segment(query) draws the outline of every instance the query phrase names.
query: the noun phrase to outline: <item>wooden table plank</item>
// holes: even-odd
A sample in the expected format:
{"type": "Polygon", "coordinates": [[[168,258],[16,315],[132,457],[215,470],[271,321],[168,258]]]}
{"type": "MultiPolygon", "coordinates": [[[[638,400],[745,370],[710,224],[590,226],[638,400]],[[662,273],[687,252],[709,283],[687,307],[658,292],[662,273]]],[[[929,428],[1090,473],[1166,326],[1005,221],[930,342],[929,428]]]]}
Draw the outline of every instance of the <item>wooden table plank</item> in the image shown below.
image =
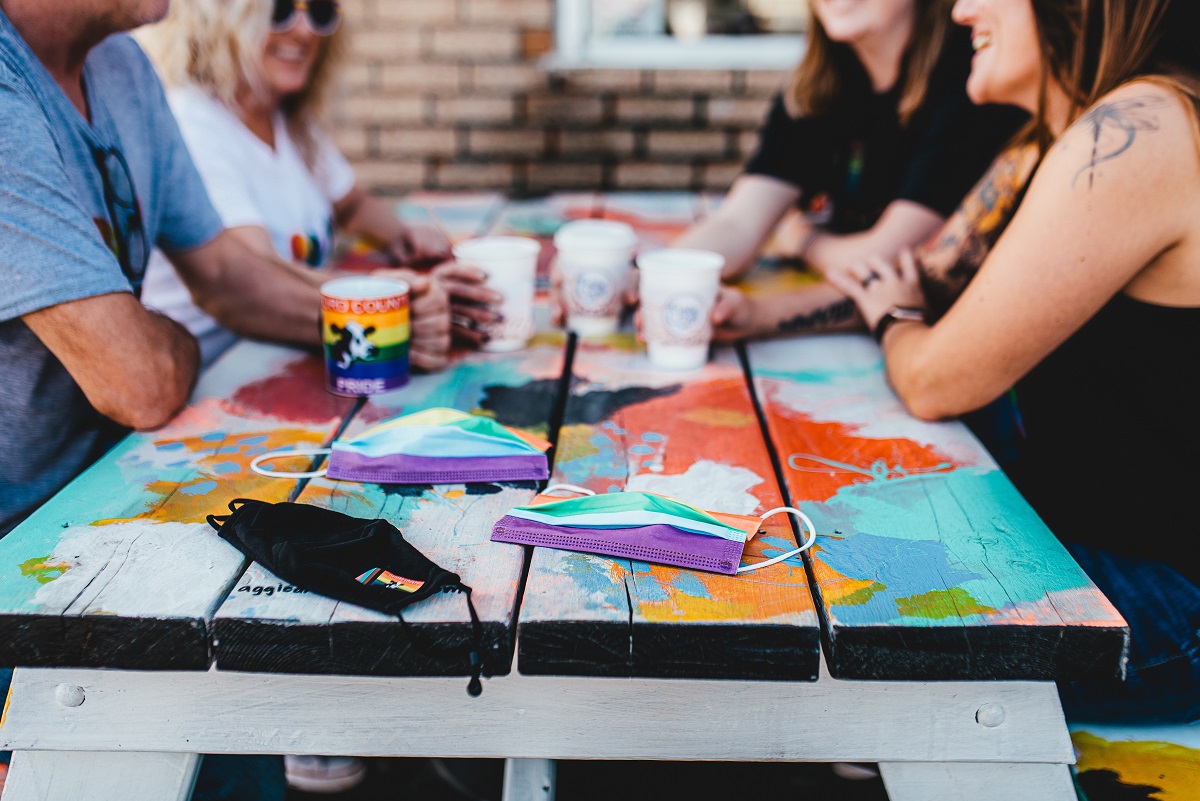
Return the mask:
{"type": "MultiPolygon", "coordinates": [[[[816,679],[818,657],[818,624],[803,565],[798,558],[744,576],[728,576],[536,547],[521,609],[518,640],[520,672],[539,674],[711,678],[816,679]]],[[[740,365],[729,350],[699,372],[673,373],[653,368],[630,334],[579,343],[573,365],[575,385],[567,402],[552,481],[579,484],[600,492],[637,488],[663,493],[717,511],[754,514],[782,505],[780,493],[740,365]]],[[[776,517],[748,547],[745,561],[753,562],[795,546],[795,540],[787,519],[776,517]]]]}
{"type": "Polygon", "coordinates": [[[294,350],[243,342],[231,350],[203,377],[187,409],[161,430],[129,436],[0,542],[0,664],[123,667],[142,669],[206,669],[210,663],[207,621],[245,566],[241,554],[219,539],[205,521],[206,514],[226,512],[226,503],[239,495],[285,501],[295,483],[262,478],[249,472],[249,461],[258,454],[291,444],[321,444],[333,435],[352,403],[326,394],[319,379],[323,366],[317,358],[294,350]]]}
{"type": "Polygon", "coordinates": [[[829,625],[827,659],[831,675],[842,678],[905,679],[1078,679],[1118,675],[1122,670],[1129,635],[1124,621],[1070,557],[974,437],[958,422],[926,424],[908,415],[886,382],[880,351],[867,336],[854,334],[799,338],[752,344],[746,350],[790,497],[808,511],[820,531],[812,556],[817,592],[829,625]]]}
{"type": "MultiPolygon", "coordinates": [[[[465,675],[469,670],[465,656],[439,658],[412,646],[396,618],[312,594],[297,593],[256,564],[242,577],[214,618],[219,669],[293,673],[385,675],[465,675]]],[[[473,590],[473,598],[484,627],[484,668],[493,675],[507,673],[511,667],[513,622],[526,549],[490,541],[492,524],[512,507],[528,502],[535,492],[533,483],[399,486],[321,479],[311,481],[297,499],[366,519],[384,518],[396,525],[413,545],[436,563],[459,574],[473,590]]],[[[347,429],[347,436],[388,417],[441,406],[493,416],[500,422],[546,437],[556,410],[564,365],[565,338],[560,334],[543,334],[526,350],[505,354],[462,352],[446,371],[415,377],[404,390],[369,400],[347,429]]],[[[471,632],[463,596],[446,593],[423,601],[404,612],[404,618],[426,650],[463,645],[471,632]]]]}

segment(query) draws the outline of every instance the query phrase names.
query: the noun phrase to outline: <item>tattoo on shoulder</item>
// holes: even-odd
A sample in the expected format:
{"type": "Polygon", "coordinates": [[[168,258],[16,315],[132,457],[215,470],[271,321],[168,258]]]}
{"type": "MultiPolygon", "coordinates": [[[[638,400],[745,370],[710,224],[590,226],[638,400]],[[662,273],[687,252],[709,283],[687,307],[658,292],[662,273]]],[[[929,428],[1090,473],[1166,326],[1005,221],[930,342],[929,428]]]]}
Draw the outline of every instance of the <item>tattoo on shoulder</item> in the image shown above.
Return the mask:
{"type": "Polygon", "coordinates": [[[1151,96],[1142,96],[1123,100],[1101,103],[1082,116],[1074,125],[1091,134],[1092,147],[1088,162],[1078,170],[1072,181],[1072,187],[1085,172],[1088,177],[1088,189],[1092,188],[1097,167],[1102,163],[1113,159],[1125,152],[1133,145],[1139,131],[1154,131],[1159,129],[1159,120],[1152,110],[1166,105],[1163,99],[1151,96]],[[1105,136],[1106,132],[1115,136],[1105,136]]]}
{"type": "Polygon", "coordinates": [[[846,299],[782,321],[778,325],[778,330],[782,332],[796,332],[816,330],[849,320],[854,316],[856,309],[854,302],[850,299],[846,299]]]}

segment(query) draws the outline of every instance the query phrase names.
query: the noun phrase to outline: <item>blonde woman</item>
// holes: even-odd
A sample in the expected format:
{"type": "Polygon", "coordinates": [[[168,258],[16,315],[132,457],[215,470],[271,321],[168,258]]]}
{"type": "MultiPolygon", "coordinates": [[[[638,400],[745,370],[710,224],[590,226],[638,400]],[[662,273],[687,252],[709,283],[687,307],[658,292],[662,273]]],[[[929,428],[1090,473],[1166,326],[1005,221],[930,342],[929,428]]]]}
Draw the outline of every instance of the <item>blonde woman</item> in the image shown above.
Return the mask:
{"type": "MultiPolygon", "coordinates": [[[[394,265],[429,264],[448,256],[448,243],[434,229],[401,223],[386,203],[359,188],[350,165],[315,121],[339,51],[341,12],[337,0],[191,0],[174,4],[165,21],[137,32],[168,90],[168,98],[189,149],[223,223],[254,248],[314,268],[327,266],[335,231],[353,232],[375,241],[394,265]]],[[[201,342],[203,359],[207,364],[235,339],[191,303],[190,294],[162,254],[154,254],[147,272],[143,301],[185,324],[201,342]]],[[[420,297],[415,297],[412,355],[416,367],[435,369],[444,364],[444,322],[420,319],[420,297]]]]}

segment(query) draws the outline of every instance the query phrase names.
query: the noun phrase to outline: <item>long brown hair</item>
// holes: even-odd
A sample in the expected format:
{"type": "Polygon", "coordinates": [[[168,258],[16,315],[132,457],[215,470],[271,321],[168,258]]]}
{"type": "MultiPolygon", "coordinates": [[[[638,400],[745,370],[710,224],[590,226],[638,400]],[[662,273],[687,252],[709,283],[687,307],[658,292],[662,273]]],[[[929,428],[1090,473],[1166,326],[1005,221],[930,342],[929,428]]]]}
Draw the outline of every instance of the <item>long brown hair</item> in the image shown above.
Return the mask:
{"type": "Polygon", "coordinates": [[[1042,62],[1037,110],[1023,139],[1037,142],[1043,151],[1053,142],[1045,117],[1047,86],[1052,79],[1065,91],[1071,104],[1068,119],[1072,122],[1085,110],[1114,89],[1135,79],[1147,79],[1173,89],[1189,99],[1194,107],[1193,125],[1200,139],[1200,61],[1196,39],[1200,34],[1198,0],[1032,0],[1042,62]]]}
{"type": "MultiPolygon", "coordinates": [[[[849,46],[830,39],[810,2],[808,40],[805,54],[790,78],[785,98],[789,112],[794,116],[813,116],[827,113],[842,91],[847,70],[855,68],[856,57],[849,46]]],[[[915,0],[914,7],[915,18],[910,41],[904,53],[905,70],[898,108],[900,122],[905,125],[924,102],[932,74],[940,56],[951,24],[950,15],[953,0],[915,0]]]]}

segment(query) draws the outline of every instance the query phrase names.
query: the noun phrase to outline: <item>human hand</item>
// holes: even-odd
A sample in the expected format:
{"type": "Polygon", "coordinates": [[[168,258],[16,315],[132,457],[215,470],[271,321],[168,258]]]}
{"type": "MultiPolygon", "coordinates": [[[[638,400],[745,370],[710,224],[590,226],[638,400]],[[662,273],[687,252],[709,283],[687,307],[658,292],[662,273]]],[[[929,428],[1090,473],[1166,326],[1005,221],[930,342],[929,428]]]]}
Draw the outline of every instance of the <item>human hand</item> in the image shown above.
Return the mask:
{"type": "Polygon", "coordinates": [[[487,327],[501,321],[502,317],[494,307],[505,299],[502,294],[486,286],[487,273],[479,268],[467,266],[451,261],[440,265],[433,270],[432,275],[449,296],[451,329],[453,335],[477,347],[487,342],[487,327]]]}
{"type": "Polygon", "coordinates": [[[879,321],[888,310],[895,306],[923,309],[926,305],[924,295],[920,285],[919,272],[915,258],[911,250],[906,249],[900,253],[895,265],[880,257],[871,257],[864,261],[841,270],[831,271],[826,275],[827,281],[844,293],[854,301],[869,330],[874,331],[879,321]]]}
{"type": "Polygon", "coordinates": [[[563,294],[564,286],[563,276],[558,267],[557,254],[550,261],[549,284],[549,294],[551,322],[555,327],[565,327],[567,314],[566,302],[563,294]]]}
{"type": "Polygon", "coordinates": [[[713,327],[713,342],[729,342],[739,340],[760,332],[755,329],[755,305],[752,299],[736,288],[723,285],[719,288],[711,315],[713,327]]]}
{"type": "Polygon", "coordinates": [[[378,277],[399,279],[407,282],[410,288],[410,335],[409,352],[410,362],[413,367],[429,372],[440,370],[447,366],[451,339],[450,303],[446,290],[436,281],[407,269],[379,269],[371,274],[378,277]]]}
{"type": "Polygon", "coordinates": [[[450,244],[442,232],[433,225],[425,223],[412,223],[404,226],[387,245],[385,250],[389,258],[394,264],[422,268],[427,268],[447,260],[451,257],[450,244]]]}

